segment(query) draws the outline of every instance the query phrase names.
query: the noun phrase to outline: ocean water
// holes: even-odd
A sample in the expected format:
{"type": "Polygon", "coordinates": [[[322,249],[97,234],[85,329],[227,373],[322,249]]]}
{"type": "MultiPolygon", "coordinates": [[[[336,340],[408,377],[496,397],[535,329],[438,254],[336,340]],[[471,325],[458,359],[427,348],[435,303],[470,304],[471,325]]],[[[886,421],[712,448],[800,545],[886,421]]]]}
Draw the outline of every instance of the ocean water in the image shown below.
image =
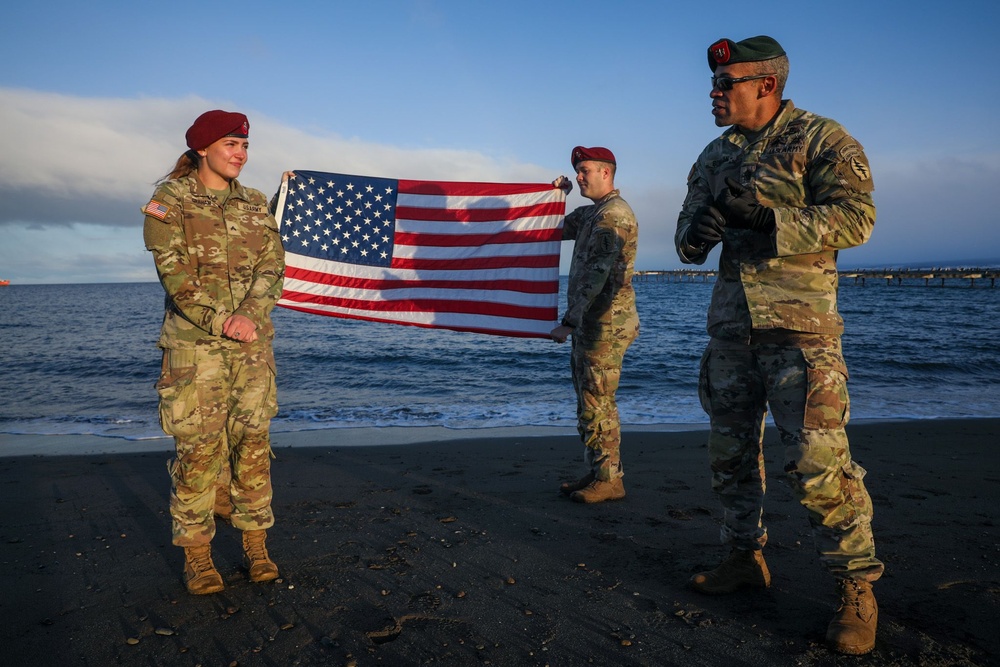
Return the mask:
{"type": "MultiPolygon", "coordinates": [[[[568,366],[569,346],[538,339],[516,339],[331,318],[277,308],[274,314],[280,410],[272,425],[274,432],[352,427],[429,426],[462,429],[520,426],[574,426],[574,399],[568,366]]],[[[162,290],[158,283],[15,286],[0,288],[0,434],[93,435],[134,440],[162,437],[157,421],[155,383],[159,369],[159,352],[155,347],[162,310],[162,290]]],[[[942,286],[869,284],[861,286],[846,278],[841,280],[840,309],[846,321],[844,347],[850,374],[853,420],[1000,417],[1000,289],[958,281],[942,286]]],[[[618,398],[624,425],[707,425],[696,395],[698,362],[707,339],[704,320],[712,284],[697,278],[690,282],[636,282],[642,332],[626,357],[618,398]]]]}

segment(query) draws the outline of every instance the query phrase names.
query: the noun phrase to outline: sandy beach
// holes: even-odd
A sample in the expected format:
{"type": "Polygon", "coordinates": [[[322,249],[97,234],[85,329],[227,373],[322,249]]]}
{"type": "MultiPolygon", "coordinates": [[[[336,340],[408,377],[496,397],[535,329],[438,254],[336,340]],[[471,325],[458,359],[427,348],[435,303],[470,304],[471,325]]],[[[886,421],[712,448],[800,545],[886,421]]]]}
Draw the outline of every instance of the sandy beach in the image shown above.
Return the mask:
{"type": "Polygon", "coordinates": [[[849,428],[854,456],[869,472],[866,480],[874,499],[877,548],[888,569],[875,589],[881,610],[876,651],[864,658],[841,657],[826,650],[822,639],[834,606],[834,582],[817,564],[805,515],[782,480],[776,433],[768,430],[768,561],[774,580],[770,590],[715,598],[698,595],[685,587],[690,574],[715,564],[727,553],[718,543],[718,508],[710,491],[704,431],[626,431],[624,445],[626,500],[596,506],[576,505],[557,493],[559,483],[583,474],[580,446],[574,435],[522,430],[420,443],[423,433],[411,433],[407,444],[382,444],[378,429],[353,435],[349,445],[337,429],[274,435],[275,525],[268,544],[282,575],[275,583],[249,584],[240,568],[239,533],[222,524],[212,547],[227,590],[205,598],[187,595],[181,581],[182,551],[170,544],[166,462],[170,441],[132,444],[133,451],[106,451],[108,439],[82,438],[75,442],[86,455],[41,455],[49,441],[39,436],[3,436],[0,449],[20,455],[0,457],[2,660],[5,665],[502,665],[1000,665],[1000,533],[997,522],[1000,493],[1000,419],[855,424],[849,428]]]}

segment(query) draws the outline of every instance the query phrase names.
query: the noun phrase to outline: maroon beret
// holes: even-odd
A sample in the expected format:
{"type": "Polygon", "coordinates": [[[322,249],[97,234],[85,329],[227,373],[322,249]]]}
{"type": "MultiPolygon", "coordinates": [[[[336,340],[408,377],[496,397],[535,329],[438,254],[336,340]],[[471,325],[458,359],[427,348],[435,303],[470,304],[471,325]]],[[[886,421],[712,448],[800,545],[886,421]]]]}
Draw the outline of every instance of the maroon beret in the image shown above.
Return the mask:
{"type": "Polygon", "coordinates": [[[249,121],[244,114],[236,112],[228,112],[221,110],[213,110],[204,113],[198,117],[187,131],[185,136],[188,147],[193,150],[200,150],[205,148],[225,136],[248,137],[249,131],[249,121]]]}
{"type": "Polygon", "coordinates": [[[612,164],[616,164],[615,156],[609,149],[602,147],[592,147],[588,148],[581,146],[576,146],[571,153],[571,165],[575,168],[577,164],[582,161],[591,160],[607,162],[612,164]]]}

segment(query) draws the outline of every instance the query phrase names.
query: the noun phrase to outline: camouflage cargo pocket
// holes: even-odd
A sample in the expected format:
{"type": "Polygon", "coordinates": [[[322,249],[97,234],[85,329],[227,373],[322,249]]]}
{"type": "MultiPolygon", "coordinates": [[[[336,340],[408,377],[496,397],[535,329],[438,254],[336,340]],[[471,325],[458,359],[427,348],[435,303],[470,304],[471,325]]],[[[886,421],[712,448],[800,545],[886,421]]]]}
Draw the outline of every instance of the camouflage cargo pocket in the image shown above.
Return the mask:
{"type": "Polygon", "coordinates": [[[268,361],[268,369],[266,387],[261,405],[261,413],[259,418],[262,424],[274,417],[278,411],[277,397],[276,370],[272,354],[268,361]]]}
{"type": "Polygon", "coordinates": [[[195,380],[196,370],[193,351],[164,349],[160,378],[155,385],[159,398],[159,418],[161,427],[167,435],[180,436],[191,430],[197,431],[197,425],[191,423],[195,421],[198,404],[195,380]]]}
{"type": "Polygon", "coordinates": [[[803,421],[804,428],[814,429],[839,429],[844,427],[849,420],[850,412],[849,397],[847,388],[848,374],[845,362],[839,353],[828,349],[813,349],[805,348],[801,350],[805,362],[807,382],[803,421]]]}
{"type": "Polygon", "coordinates": [[[858,516],[870,523],[872,517],[872,508],[869,494],[864,485],[863,480],[866,475],[866,470],[854,461],[850,461],[842,467],[843,481],[843,495],[851,509],[851,513],[846,519],[852,524],[858,516]]]}
{"type": "Polygon", "coordinates": [[[702,356],[699,368],[698,394],[701,405],[706,414],[712,415],[711,392],[709,377],[709,366],[711,354],[711,349],[707,347],[702,356]]]}

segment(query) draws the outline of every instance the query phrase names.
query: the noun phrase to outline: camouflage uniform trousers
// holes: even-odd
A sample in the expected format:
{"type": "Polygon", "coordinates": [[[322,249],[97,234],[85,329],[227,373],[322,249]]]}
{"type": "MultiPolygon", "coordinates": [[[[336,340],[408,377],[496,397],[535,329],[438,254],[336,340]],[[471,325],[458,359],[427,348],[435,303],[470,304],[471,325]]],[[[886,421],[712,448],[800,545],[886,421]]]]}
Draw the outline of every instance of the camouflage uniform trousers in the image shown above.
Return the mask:
{"type": "Polygon", "coordinates": [[[621,431],[619,414],[615,397],[620,380],[623,358],[634,337],[611,339],[595,339],[573,333],[572,342],[571,365],[573,383],[577,398],[577,429],[585,446],[583,459],[598,480],[607,481],[622,477],[624,473],[620,458],[621,431]]]}
{"type": "Polygon", "coordinates": [[[876,559],[871,523],[873,512],[870,497],[862,480],[866,471],[852,460],[844,427],[849,419],[848,377],[839,336],[788,332],[755,336],[748,345],[712,338],[702,358],[699,386],[700,401],[711,420],[709,443],[713,488],[725,510],[721,541],[746,549],[760,549],[767,543],[767,531],[761,519],[766,482],[762,437],[768,405],[785,449],[784,469],[801,504],[807,509],[820,561],[836,577],[876,581],[885,567],[876,559]]]}
{"type": "Polygon", "coordinates": [[[167,464],[172,483],[170,502],[173,544],[184,547],[208,544],[215,534],[214,503],[215,489],[226,466],[232,471],[229,489],[233,505],[231,524],[239,530],[267,529],[274,524],[271,501],[269,420],[277,413],[275,376],[269,344],[251,343],[238,348],[200,346],[195,349],[164,349],[162,373],[156,387],[160,397],[159,412],[161,425],[165,433],[175,438],[176,454],[167,464]]]}

